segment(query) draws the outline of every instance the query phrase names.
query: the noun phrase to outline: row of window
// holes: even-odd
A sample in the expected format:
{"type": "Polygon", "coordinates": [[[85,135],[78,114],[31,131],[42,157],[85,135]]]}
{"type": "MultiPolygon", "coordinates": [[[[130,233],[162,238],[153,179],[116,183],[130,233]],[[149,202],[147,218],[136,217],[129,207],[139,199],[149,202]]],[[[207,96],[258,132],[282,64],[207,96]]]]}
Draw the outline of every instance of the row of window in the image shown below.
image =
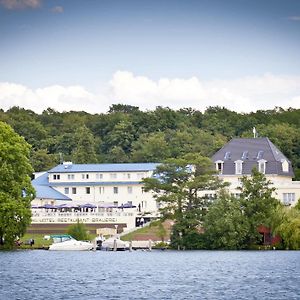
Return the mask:
{"type": "MultiPolygon", "coordinates": [[[[296,200],[295,193],[283,193],[283,201],[284,205],[290,205],[296,200]]],[[[216,194],[210,193],[212,194],[205,194],[205,197],[211,200],[215,199],[216,198],[216,194]]],[[[232,193],[231,195],[236,198],[240,198],[240,193],[232,193]]]]}
{"type": "MultiPolygon", "coordinates": [[[[64,193],[67,194],[77,194],[77,188],[75,187],[70,187],[72,188],[66,187],[64,189],[64,193]]],[[[119,192],[119,187],[114,187],[112,188],[113,194],[118,194],[119,192]]],[[[128,194],[132,194],[133,192],[133,187],[129,186],[127,188],[127,192],[128,194]]],[[[99,187],[98,191],[99,191],[100,194],[104,194],[105,190],[105,187],[99,187]]],[[[91,194],[91,188],[89,187],[85,187],[85,193],[87,194],[91,194]]],[[[144,192],[144,188],[142,186],[141,190],[143,194],[144,192]]],[[[110,187],[106,187],[107,190],[110,187]]]]}
{"type": "MultiPolygon", "coordinates": [[[[100,173],[90,174],[86,173],[82,173],[81,175],[81,179],[86,180],[91,179],[91,177],[92,177],[97,180],[108,178],[107,176],[109,176],[110,179],[118,179],[116,178],[123,179],[131,179],[133,176],[133,174],[129,173],[112,173],[106,174],[100,173]]],[[[144,173],[136,173],[136,178],[139,180],[141,180],[146,177],[146,174],[144,173]]],[[[67,179],[70,180],[74,180],[75,178],[75,174],[67,174],[67,179]]],[[[60,174],[53,174],[53,180],[60,180],[61,177],[60,174]]]]}
{"type": "MultiPolygon", "coordinates": [[[[239,160],[237,161],[235,161],[235,174],[240,175],[243,173],[243,161],[239,160]]],[[[264,160],[262,160],[258,162],[258,171],[264,174],[265,174],[266,168],[266,161],[264,160]]],[[[223,172],[223,164],[225,164],[221,161],[217,161],[219,162],[216,162],[216,170],[220,173],[222,174],[223,172]]]]}
{"type": "MultiPolygon", "coordinates": [[[[235,174],[239,174],[238,175],[242,174],[243,170],[243,162],[242,160],[238,160],[234,162],[235,164],[235,174]]],[[[266,165],[267,161],[262,159],[258,161],[258,171],[264,174],[265,174],[266,170],[266,165]]],[[[224,162],[222,161],[217,161],[216,164],[216,169],[218,172],[222,174],[223,172],[223,168],[224,162]]],[[[287,161],[286,160],[282,160],[282,171],[284,172],[288,172],[289,170],[289,165],[287,161]]]]}
{"type": "MultiPolygon", "coordinates": [[[[256,154],[253,158],[257,160],[262,159],[264,154],[264,151],[261,150],[257,152],[257,156],[256,154]]],[[[249,151],[243,151],[241,155],[241,159],[245,160],[248,159],[249,159],[249,151]]],[[[224,160],[231,160],[231,152],[229,151],[227,151],[224,156],[224,160]]]]}

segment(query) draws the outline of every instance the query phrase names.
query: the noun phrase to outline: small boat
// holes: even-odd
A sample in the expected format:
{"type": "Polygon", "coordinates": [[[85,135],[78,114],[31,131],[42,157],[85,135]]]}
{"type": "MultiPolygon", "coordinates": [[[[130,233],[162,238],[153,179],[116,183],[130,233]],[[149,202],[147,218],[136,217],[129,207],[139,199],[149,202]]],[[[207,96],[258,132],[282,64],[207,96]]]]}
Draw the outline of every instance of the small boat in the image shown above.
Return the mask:
{"type": "Polygon", "coordinates": [[[128,243],[123,241],[118,238],[116,238],[112,237],[102,242],[101,249],[102,250],[113,251],[111,250],[118,251],[124,251],[128,249],[129,247],[128,243]]]}
{"type": "Polygon", "coordinates": [[[83,251],[92,250],[94,246],[92,243],[84,241],[78,241],[75,239],[70,235],[64,234],[66,235],[53,235],[49,236],[53,239],[53,243],[54,244],[50,245],[49,250],[54,251],[69,251],[67,250],[74,251],[83,251]]]}

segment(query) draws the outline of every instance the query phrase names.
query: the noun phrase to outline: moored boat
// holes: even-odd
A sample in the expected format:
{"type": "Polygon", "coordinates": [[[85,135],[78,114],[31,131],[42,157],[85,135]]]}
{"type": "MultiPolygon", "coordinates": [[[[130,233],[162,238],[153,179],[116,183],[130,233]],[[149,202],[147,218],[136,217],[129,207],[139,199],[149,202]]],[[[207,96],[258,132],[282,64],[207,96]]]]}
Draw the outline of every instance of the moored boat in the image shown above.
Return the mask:
{"type": "Polygon", "coordinates": [[[92,243],[84,241],[78,241],[71,236],[72,235],[68,235],[64,234],[66,235],[51,235],[51,237],[54,241],[52,245],[50,245],[49,250],[54,251],[83,251],[92,250],[94,246],[92,243]]]}
{"type": "Polygon", "coordinates": [[[123,241],[118,238],[116,238],[112,237],[102,242],[101,250],[107,250],[124,251],[128,249],[129,249],[129,247],[128,243],[123,241]]]}

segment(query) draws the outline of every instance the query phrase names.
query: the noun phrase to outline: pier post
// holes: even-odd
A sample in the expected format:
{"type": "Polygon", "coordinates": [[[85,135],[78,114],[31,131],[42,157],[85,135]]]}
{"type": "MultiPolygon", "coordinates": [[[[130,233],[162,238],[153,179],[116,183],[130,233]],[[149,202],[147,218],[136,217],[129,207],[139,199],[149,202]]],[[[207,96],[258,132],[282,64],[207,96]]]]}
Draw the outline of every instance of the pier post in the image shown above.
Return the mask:
{"type": "Polygon", "coordinates": [[[113,247],[113,251],[117,251],[117,241],[118,240],[114,239],[113,247]]]}

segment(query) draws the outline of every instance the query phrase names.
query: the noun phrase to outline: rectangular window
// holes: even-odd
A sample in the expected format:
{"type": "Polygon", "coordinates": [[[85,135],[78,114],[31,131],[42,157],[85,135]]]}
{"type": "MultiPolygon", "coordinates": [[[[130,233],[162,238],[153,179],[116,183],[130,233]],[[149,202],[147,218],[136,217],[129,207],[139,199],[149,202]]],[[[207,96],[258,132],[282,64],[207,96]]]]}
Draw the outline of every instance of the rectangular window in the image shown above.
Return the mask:
{"type": "Polygon", "coordinates": [[[145,177],[145,173],[137,173],[137,178],[139,179],[143,179],[145,177]]]}
{"type": "Polygon", "coordinates": [[[238,161],[236,162],[235,163],[235,173],[238,174],[242,174],[242,162],[238,161]]]}
{"type": "Polygon", "coordinates": [[[103,178],[103,174],[99,173],[96,174],[96,179],[102,179],[103,178]]]}
{"type": "Polygon", "coordinates": [[[90,194],[90,187],[86,187],[86,194],[90,194]]]}
{"type": "Polygon", "coordinates": [[[221,175],[223,172],[223,162],[219,162],[221,161],[217,162],[216,163],[216,169],[221,175]]]}
{"type": "Polygon", "coordinates": [[[117,174],[115,173],[111,173],[110,176],[111,179],[116,179],[117,178],[117,174]]]}
{"type": "Polygon", "coordinates": [[[64,192],[65,194],[69,194],[69,188],[67,186],[65,189],[64,187],[64,192]]]}
{"type": "Polygon", "coordinates": [[[68,174],[68,180],[74,180],[74,174],[68,174]]]}
{"type": "Polygon", "coordinates": [[[127,187],[128,194],[132,194],[133,188],[130,186],[127,187]]]}
{"type": "Polygon", "coordinates": [[[53,176],[53,180],[60,180],[60,174],[54,174],[53,176]]]}
{"type": "Polygon", "coordinates": [[[72,187],[72,194],[76,194],[77,192],[77,191],[76,187],[72,187]]]}
{"type": "Polygon", "coordinates": [[[129,172],[127,175],[127,179],[130,179],[131,178],[131,174],[129,172]]]}
{"type": "Polygon", "coordinates": [[[295,200],[295,193],[283,193],[283,201],[284,205],[291,205],[295,200]]]}
{"type": "Polygon", "coordinates": [[[266,165],[264,161],[260,161],[258,164],[258,171],[263,174],[265,174],[265,169],[266,165]]]}
{"type": "Polygon", "coordinates": [[[89,174],[82,174],[82,179],[89,179],[89,174]]]}
{"type": "Polygon", "coordinates": [[[118,194],[118,187],[113,187],[113,192],[114,194],[118,194]]]}
{"type": "Polygon", "coordinates": [[[104,187],[99,187],[99,192],[100,194],[104,194],[104,187]]]}

